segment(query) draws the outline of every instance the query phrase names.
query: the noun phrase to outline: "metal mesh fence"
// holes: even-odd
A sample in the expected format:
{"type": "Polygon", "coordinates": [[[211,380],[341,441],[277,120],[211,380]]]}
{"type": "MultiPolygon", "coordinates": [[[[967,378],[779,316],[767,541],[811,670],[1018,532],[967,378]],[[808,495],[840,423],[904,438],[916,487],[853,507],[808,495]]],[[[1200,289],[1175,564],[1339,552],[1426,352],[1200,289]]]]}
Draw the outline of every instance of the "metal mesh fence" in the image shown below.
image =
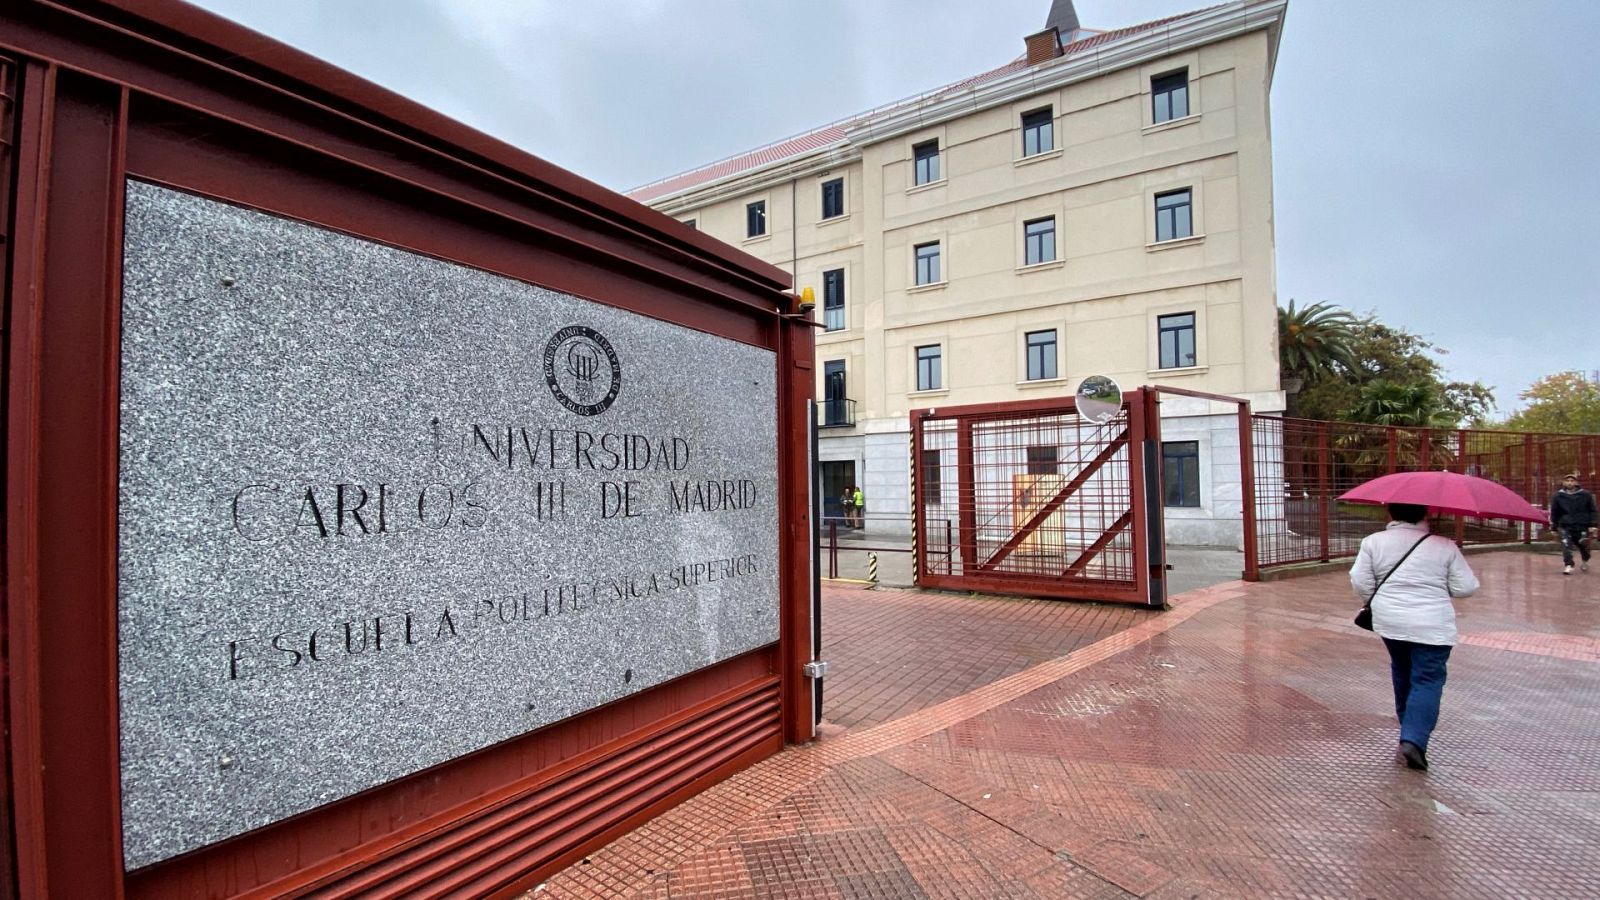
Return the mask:
{"type": "MultiPolygon", "coordinates": [[[[1536,505],[1545,506],[1564,473],[1578,471],[1591,486],[1600,470],[1600,436],[1472,430],[1408,428],[1296,419],[1257,415],[1252,422],[1256,482],[1257,546],[1260,567],[1354,556],[1363,537],[1383,528],[1387,519],[1382,507],[1337,502],[1336,497],[1369,480],[1397,471],[1447,470],[1487,478],[1505,485],[1536,505]]],[[[1498,519],[1446,516],[1435,521],[1434,529],[1469,544],[1529,541],[1536,535],[1534,526],[1498,519]]]]}
{"type": "Polygon", "coordinates": [[[1064,581],[1135,584],[1135,558],[1131,520],[1131,474],[1126,412],[1106,424],[1097,424],[1069,411],[996,417],[928,418],[923,420],[917,473],[919,534],[926,547],[925,575],[1002,577],[1060,587],[1064,581]]]}

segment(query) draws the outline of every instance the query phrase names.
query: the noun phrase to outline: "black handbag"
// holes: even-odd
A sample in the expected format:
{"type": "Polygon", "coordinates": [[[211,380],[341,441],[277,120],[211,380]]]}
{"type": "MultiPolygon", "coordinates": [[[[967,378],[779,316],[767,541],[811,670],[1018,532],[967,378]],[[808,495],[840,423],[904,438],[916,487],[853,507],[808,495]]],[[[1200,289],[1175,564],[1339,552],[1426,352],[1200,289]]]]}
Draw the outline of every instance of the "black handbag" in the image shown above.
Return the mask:
{"type": "Polygon", "coordinates": [[[1372,594],[1354,619],[1354,624],[1365,630],[1372,631],[1373,629],[1371,605],[1377,593],[1392,574],[1398,569],[1417,547],[1431,536],[1426,534],[1418,540],[1384,576],[1376,584],[1372,594]]]}

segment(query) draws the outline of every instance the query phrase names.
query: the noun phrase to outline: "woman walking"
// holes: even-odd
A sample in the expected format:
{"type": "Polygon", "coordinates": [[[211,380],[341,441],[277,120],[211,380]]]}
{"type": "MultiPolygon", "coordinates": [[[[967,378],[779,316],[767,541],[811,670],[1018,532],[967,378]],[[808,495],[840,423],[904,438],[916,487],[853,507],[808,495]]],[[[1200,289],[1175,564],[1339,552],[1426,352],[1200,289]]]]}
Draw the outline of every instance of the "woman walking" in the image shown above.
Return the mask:
{"type": "Polygon", "coordinates": [[[1356,594],[1370,602],[1373,630],[1383,639],[1390,656],[1396,711],[1400,726],[1399,754],[1408,768],[1426,770],[1428,741],[1437,722],[1449,654],[1457,641],[1456,616],[1451,600],[1472,595],[1480,585],[1458,547],[1449,538],[1429,535],[1425,506],[1392,503],[1386,506],[1391,520],[1385,530],[1365,537],[1349,576],[1356,594]]]}

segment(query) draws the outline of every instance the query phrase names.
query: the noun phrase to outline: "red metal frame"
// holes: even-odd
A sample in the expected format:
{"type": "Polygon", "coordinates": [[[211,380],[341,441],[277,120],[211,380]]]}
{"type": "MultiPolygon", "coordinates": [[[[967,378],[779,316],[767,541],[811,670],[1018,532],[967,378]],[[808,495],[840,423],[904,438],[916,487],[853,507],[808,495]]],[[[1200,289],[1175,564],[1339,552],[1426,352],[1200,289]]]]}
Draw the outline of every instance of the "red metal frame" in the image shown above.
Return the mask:
{"type": "Polygon", "coordinates": [[[812,327],[792,310],[788,275],[674,221],[289,48],[173,0],[25,0],[0,7],[0,50],[20,66],[13,229],[7,278],[4,637],[10,838],[1,854],[21,896],[178,897],[219,895],[504,893],[529,885],[582,853],[736,770],[812,734],[811,695],[799,671],[809,647],[808,566],[804,399],[811,394],[812,327]],[[121,197],[124,177],[135,177],[291,217],[560,290],[776,351],[779,390],[780,642],[563,722],[165,863],[125,875],[121,862],[116,653],[117,454],[121,197]]]}
{"type": "Polygon", "coordinates": [[[925,587],[1157,605],[1164,603],[1163,574],[1150,565],[1149,514],[1143,457],[1149,439],[1159,442],[1159,427],[1151,425],[1156,398],[1145,390],[1128,392],[1121,417],[1103,426],[1078,417],[1072,397],[913,410],[911,449],[918,470],[913,482],[916,582],[925,587]],[[954,520],[956,547],[936,546],[954,520]],[[933,450],[942,453],[937,472],[931,471],[923,456],[933,450]]]}
{"type": "MultiPolygon", "coordinates": [[[[1385,525],[1381,509],[1338,504],[1336,497],[1367,480],[1396,472],[1441,469],[1491,478],[1511,487],[1536,506],[1545,506],[1566,471],[1586,472],[1591,483],[1600,475],[1595,436],[1463,429],[1440,430],[1254,416],[1251,475],[1266,488],[1258,491],[1253,507],[1258,520],[1253,544],[1261,568],[1353,557],[1362,538],[1385,525]]],[[[1533,540],[1534,525],[1454,516],[1439,528],[1463,544],[1486,544],[1533,540]]]]}

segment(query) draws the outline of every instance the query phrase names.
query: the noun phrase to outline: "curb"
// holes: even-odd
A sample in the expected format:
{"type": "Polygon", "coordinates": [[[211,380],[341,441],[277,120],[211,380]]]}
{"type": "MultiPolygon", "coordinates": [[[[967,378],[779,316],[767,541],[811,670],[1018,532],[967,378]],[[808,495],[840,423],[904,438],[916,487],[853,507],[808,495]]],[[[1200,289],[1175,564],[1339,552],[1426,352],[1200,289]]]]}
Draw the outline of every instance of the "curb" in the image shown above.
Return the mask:
{"type": "MultiPolygon", "coordinates": [[[[1320,562],[1299,563],[1260,569],[1259,583],[1266,583],[1349,570],[1353,555],[1320,562]]],[[[1559,544],[1537,540],[1531,543],[1482,544],[1468,545],[1461,548],[1462,552],[1468,556],[1494,552],[1509,552],[1554,555],[1559,555],[1559,544]]]]}

